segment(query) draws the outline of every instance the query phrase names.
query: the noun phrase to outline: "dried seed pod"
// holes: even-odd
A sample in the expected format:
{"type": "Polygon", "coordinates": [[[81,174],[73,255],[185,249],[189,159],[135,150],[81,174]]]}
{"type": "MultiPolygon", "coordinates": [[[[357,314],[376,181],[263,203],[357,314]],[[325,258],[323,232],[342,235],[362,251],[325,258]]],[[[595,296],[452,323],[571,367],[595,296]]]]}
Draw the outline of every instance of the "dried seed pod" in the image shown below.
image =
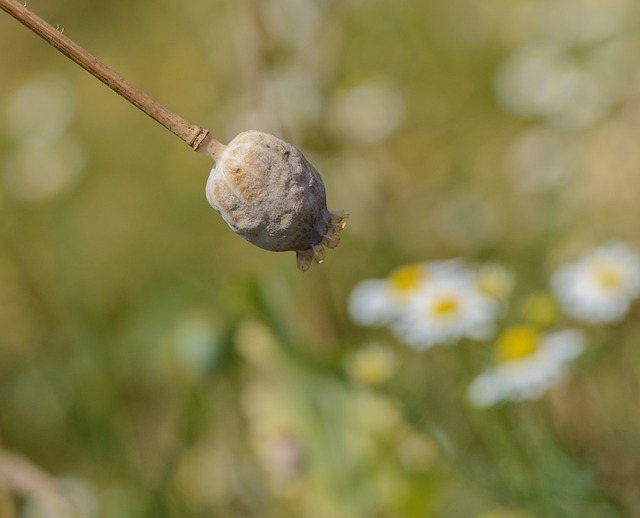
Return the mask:
{"type": "Polygon", "coordinates": [[[238,135],[219,154],[207,182],[206,193],[208,201],[234,231],[255,245],[270,251],[295,251],[298,267],[305,272],[314,261],[318,263],[324,260],[324,246],[334,248],[339,242],[339,233],[346,225],[344,212],[327,210],[325,189],[319,174],[297,148],[274,136],[257,131],[246,131],[238,135]]]}

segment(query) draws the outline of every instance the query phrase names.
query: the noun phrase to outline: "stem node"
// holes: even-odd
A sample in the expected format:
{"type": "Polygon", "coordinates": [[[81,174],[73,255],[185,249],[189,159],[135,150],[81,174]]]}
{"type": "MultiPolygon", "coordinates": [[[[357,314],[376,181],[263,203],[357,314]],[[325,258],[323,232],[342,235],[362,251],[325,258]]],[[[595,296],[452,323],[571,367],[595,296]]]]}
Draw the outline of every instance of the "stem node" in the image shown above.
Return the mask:
{"type": "Polygon", "coordinates": [[[16,0],[0,0],[0,9],[5,11],[106,85],[184,141],[196,151],[200,151],[214,158],[225,146],[211,137],[209,131],[191,123],[185,119],[172,112],[109,68],[84,49],[63,34],[65,28],[60,29],[59,25],[55,28],[33,13],[27,7],[16,0]]]}

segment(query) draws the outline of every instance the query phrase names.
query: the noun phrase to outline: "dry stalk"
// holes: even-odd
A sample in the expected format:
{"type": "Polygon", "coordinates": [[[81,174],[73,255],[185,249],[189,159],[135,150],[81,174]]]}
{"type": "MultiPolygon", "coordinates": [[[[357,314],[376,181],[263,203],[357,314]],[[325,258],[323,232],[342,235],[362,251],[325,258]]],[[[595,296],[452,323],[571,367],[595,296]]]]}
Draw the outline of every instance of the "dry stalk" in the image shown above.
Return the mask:
{"type": "Polygon", "coordinates": [[[324,261],[324,247],[333,248],[339,244],[339,232],[344,228],[347,215],[341,211],[329,211],[326,202],[326,192],[319,174],[298,149],[276,137],[257,131],[243,132],[225,146],[212,137],[208,130],[192,124],[164,107],[127,81],[25,7],[16,0],[0,0],[0,7],[127,100],[179,137],[195,150],[209,155],[216,163],[210,174],[206,190],[208,199],[213,208],[218,211],[233,230],[252,243],[264,249],[274,251],[295,251],[299,268],[305,272],[311,264],[324,261]]]}
{"type": "Polygon", "coordinates": [[[184,141],[196,151],[206,154],[215,160],[225,146],[214,138],[209,131],[191,123],[163,106],[108,67],[57,29],[53,27],[16,0],[0,0],[0,8],[8,13],[106,85],[184,141]]]}
{"type": "Polygon", "coordinates": [[[32,497],[44,503],[50,508],[62,512],[68,509],[69,503],[65,497],[60,493],[58,487],[48,474],[24,458],[16,454],[0,449],[0,488],[5,492],[23,497],[32,497]]]}

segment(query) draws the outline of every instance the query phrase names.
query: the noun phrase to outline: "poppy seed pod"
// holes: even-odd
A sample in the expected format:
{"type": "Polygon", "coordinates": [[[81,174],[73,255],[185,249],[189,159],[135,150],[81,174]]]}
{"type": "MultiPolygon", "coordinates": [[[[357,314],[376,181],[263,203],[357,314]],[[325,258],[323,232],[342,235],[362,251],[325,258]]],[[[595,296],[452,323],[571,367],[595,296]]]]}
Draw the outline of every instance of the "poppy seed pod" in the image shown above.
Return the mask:
{"type": "Polygon", "coordinates": [[[234,231],[256,246],[272,251],[295,251],[298,267],[305,272],[314,261],[318,263],[324,260],[324,246],[334,248],[339,242],[339,232],[346,226],[345,213],[327,210],[325,189],[319,174],[297,148],[274,136],[257,131],[246,131],[236,136],[220,153],[207,181],[206,192],[208,201],[234,231]]]}

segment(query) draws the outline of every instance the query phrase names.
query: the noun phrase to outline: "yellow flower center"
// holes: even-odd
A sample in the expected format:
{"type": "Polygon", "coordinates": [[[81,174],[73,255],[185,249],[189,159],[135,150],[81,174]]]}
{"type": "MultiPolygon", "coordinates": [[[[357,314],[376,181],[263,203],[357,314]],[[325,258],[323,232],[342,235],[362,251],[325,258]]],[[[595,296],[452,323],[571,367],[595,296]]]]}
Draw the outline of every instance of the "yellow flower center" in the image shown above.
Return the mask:
{"type": "Polygon", "coordinates": [[[540,341],[540,336],[538,332],[531,327],[522,325],[524,326],[513,326],[504,331],[497,341],[496,348],[496,359],[500,362],[505,362],[517,360],[531,356],[538,350],[540,341]]]}
{"type": "Polygon", "coordinates": [[[420,264],[411,264],[399,268],[393,271],[388,277],[391,286],[395,294],[402,299],[414,292],[419,288],[422,282],[426,279],[427,275],[424,265],[420,264]]]}
{"type": "Polygon", "coordinates": [[[611,292],[619,291],[623,284],[623,277],[620,271],[610,265],[599,265],[595,271],[595,275],[597,283],[604,291],[611,292]]]}
{"type": "Polygon", "coordinates": [[[432,308],[434,316],[439,319],[446,319],[451,317],[458,313],[460,308],[460,302],[458,298],[451,295],[444,296],[436,301],[432,308]]]}

